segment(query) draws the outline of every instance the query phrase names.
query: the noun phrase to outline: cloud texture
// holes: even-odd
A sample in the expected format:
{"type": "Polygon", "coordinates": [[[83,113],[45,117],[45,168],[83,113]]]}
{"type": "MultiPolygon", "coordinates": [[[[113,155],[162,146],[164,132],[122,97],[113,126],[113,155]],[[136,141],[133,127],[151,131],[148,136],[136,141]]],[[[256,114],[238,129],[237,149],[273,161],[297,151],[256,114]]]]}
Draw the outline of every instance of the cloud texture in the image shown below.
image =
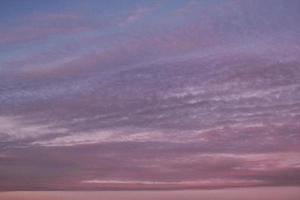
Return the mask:
{"type": "Polygon", "coordinates": [[[12,4],[4,1],[3,14],[9,21],[0,25],[0,190],[99,190],[182,189],[263,186],[300,186],[300,51],[299,2],[295,0],[237,1],[204,1],[121,2],[109,1],[75,1],[70,5],[66,3],[59,6],[49,1],[46,8],[30,0],[31,10],[15,4],[17,12],[12,18],[7,10],[12,4]]]}

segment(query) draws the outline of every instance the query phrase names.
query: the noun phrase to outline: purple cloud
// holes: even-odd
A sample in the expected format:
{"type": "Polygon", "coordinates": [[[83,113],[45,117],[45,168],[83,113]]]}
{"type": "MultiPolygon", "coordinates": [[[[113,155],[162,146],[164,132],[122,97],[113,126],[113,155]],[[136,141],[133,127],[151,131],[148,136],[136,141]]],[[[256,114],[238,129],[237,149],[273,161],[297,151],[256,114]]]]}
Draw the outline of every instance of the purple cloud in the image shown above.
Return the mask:
{"type": "Polygon", "coordinates": [[[299,187],[300,173],[299,147],[300,91],[299,29],[297,25],[300,18],[298,1],[217,1],[160,3],[155,9],[146,3],[120,5],[89,2],[83,14],[77,14],[81,7],[76,3],[70,8],[63,7],[59,13],[51,6],[45,10],[35,7],[23,20],[19,14],[8,24],[0,25],[1,49],[4,53],[0,57],[0,187],[2,191],[13,190],[131,190],[210,189],[236,187],[291,186],[299,187]]]}

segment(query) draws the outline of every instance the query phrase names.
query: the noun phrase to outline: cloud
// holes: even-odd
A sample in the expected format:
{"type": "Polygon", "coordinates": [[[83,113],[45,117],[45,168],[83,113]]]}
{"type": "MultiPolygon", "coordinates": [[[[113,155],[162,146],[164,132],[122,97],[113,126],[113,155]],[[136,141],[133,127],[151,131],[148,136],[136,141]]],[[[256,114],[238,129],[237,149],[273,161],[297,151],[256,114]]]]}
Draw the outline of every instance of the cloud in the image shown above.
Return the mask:
{"type": "Polygon", "coordinates": [[[87,32],[95,30],[95,25],[86,21],[81,15],[72,14],[54,13],[34,13],[21,20],[22,22],[21,24],[13,26],[4,26],[0,28],[0,33],[1,39],[0,44],[10,46],[29,44],[35,42],[39,41],[43,41],[60,36],[64,36],[78,33],[87,32]]]}
{"type": "Polygon", "coordinates": [[[123,19],[127,23],[143,22],[150,27],[129,26],[124,29],[116,25],[112,28],[94,32],[94,22],[99,20],[66,13],[40,13],[33,15],[29,24],[20,21],[20,26],[7,29],[2,27],[6,52],[1,62],[0,85],[0,148],[4,151],[1,155],[0,187],[4,190],[33,190],[144,189],[165,189],[204,188],[299,185],[299,110],[300,90],[299,45],[296,24],[299,20],[292,3],[283,8],[280,3],[244,3],[229,0],[229,3],[211,3],[186,11],[195,17],[174,14],[174,6],[166,8],[160,22],[153,21],[164,8],[152,11],[138,9],[123,19]],[[30,43],[28,50],[16,49],[13,44],[19,45],[30,43]],[[41,45],[45,39],[52,45],[41,45]],[[49,41],[56,37],[55,43],[49,41]]]}
{"type": "Polygon", "coordinates": [[[66,189],[75,190],[79,188],[83,190],[88,189],[98,190],[105,189],[154,189],[215,188],[232,187],[267,186],[294,185],[298,185],[297,179],[299,171],[299,153],[288,152],[284,153],[253,153],[249,154],[239,153],[198,153],[187,150],[175,148],[170,148],[169,144],[130,142],[132,143],[117,142],[109,143],[63,147],[51,147],[43,148],[39,147],[16,149],[10,149],[6,151],[6,157],[1,159],[3,173],[1,177],[4,182],[0,182],[1,188],[8,190],[28,190],[40,188],[46,188],[49,190],[66,189]],[[27,180],[21,177],[29,177],[32,182],[25,184],[27,180]],[[290,177],[289,182],[285,177],[290,177]],[[63,184],[68,181],[68,185],[63,184]],[[60,176],[63,172],[64,176],[60,176]]]}
{"type": "Polygon", "coordinates": [[[149,10],[150,9],[143,8],[139,8],[135,10],[128,15],[119,25],[122,26],[134,23],[144,16],[149,10]]]}
{"type": "Polygon", "coordinates": [[[15,141],[19,141],[31,139],[38,138],[42,137],[46,135],[50,135],[51,133],[58,134],[62,134],[66,132],[66,129],[62,128],[53,128],[52,129],[50,125],[40,125],[28,124],[24,123],[24,121],[19,119],[16,117],[0,117],[0,121],[1,125],[0,130],[1,135],[0,136],[2,139],[2,144],[6,142],[15,141]]]}
{"type": "Polygon", "coordinates": [[[240,186],[244,184],[248,185],[255,184],[260,184],[264,183],[262,181],[254,180],[249,181],[235,180],[231,180],[225,179],[227,180],[217,179],[208,179],[210,180],[188,181],[166,182],[136,181],[138,182],[132,181],[125,181],[103,180],[90,180],[82,181],[82,183],[88,184],[92,184],[97,185],[101,188],[105,187],[117,189],[120,188],[133,189],[137,187],[141,188],[142,189],[181,189],[190,188],[188,189],[195,188],[206,188],[215,187],[213,188],[219,187],[221,188],[225,186],[228,187],[228,185],[232,186],[236,185],[240,186]]]}

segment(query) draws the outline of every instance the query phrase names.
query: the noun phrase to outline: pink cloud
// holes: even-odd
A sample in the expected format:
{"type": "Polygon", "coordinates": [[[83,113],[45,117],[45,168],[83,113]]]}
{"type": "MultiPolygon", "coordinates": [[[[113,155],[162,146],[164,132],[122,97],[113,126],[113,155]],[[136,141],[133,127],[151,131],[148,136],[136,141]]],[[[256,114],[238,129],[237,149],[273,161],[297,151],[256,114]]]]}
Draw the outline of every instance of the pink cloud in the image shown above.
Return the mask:
{"type": "Polygon", "coordinates": [[[125,18],[120,24],[122,26],[124,25],[133,23],[137,21],[145,15],[145,14],[149,9],[142,8],[138,8],[138,9],[134,11],[125,18]]]}
{"type": "Polygon", "coordinates": [[[28,19],[34,22],[35,21],[46,21],[51,22],[59,20],[70,21],[72,21],[83,20],[83,16],[81,14],[75,13],[40,13],[36,12],[29,16],[28,19]]]}
{"type": "Polygon", "coordinates": [[[95,29],[94,25],[86,22],[80,15],[70,14],[49,13],[45,14],[35,13],[25,18],[23,24],[4,28],[3,26],[0,32],[0,37],[1,39],[0,44],[13,45],[28,43],[43,39],[43,40],[48,39],[51,37],[67,34],[78,33],[82,32],[91,31],[95,29]]]}

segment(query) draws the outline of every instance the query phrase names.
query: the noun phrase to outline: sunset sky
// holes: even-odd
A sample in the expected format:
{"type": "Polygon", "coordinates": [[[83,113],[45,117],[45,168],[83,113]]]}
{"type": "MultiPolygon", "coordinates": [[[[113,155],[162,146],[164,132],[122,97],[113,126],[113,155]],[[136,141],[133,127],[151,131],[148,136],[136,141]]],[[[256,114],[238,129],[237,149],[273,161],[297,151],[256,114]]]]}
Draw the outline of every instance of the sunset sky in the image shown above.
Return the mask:
{"type": "Polygon", "coordinates": [[[102,190],[162,190],[240,188],[257,187],[300,187],[300,0],[294,0],[126,0],[0,0],[0,191],[102,190]]]}

